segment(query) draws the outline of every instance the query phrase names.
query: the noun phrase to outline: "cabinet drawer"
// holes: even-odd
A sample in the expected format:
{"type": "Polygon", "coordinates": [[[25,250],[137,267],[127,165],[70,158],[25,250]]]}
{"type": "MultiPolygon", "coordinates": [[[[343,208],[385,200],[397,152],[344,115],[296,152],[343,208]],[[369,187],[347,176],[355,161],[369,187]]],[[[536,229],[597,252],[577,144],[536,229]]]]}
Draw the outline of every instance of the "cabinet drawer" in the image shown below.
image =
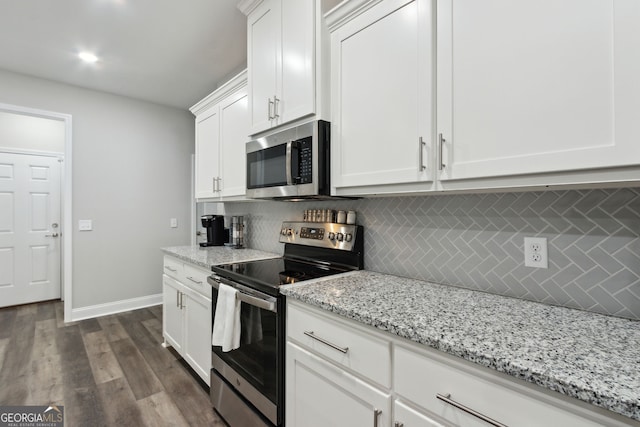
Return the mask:
{"type": "Polygon", "coordinates": [[[175,258],[168,256],[164,256],[164,265],[163,272],[169,276],[179,281],[182,281],[183,273],[183,263],[175,258]]]}
{"type": "Polygon", "coordinates": [[[569,404],[559,400],[557,405],[551,404],[551,399],[538,397],[500,383],[495,373],[484,373],[482,369],[470,366],[462,366],[445,358],[435,357],[400,346],[394,346],[394,371],[395,389],[397,393],[418,405],[456,425],[485,427],[489,424],[477,417],[469,414],[437,398],[438,394],[444,396],[448,395],[450,399],[476,411],[481,414],[508,426],[533,426],[549,425],[587,427],[601,425],[569,411],[569,404]]]}
{"type": "Polygon", "coordinates": [[[314,312],[289,304],[287,313],[288,337],[304,345],[319,354],[341,366],[348,368],[387,388],[391,387],[391,357],[390,342],[375,337],[362,330],[344,322],[332,319],[320,312],[314,312]]]}
{"type": "Polygon", "coordinates": [[[207,297],[211,299],[211,287],[207,281],[207,277],[211,275],[211,272],[185,263],[184,266],[184,273],[183,283],[190,288],[207,297]]]}

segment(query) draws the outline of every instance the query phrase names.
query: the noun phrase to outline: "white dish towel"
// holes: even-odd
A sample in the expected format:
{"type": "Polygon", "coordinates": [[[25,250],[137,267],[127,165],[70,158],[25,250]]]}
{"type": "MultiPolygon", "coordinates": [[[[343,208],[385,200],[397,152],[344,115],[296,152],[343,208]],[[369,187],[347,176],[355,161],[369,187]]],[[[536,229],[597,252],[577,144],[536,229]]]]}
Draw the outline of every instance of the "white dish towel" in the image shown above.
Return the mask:
{"type": "Polygon", "coordinates": [[[227,352],[236,349],[240,346],[240,336],[241,332],[240,313],[241,302],[237,297],[237,290],[228,285],[220,284],[219,287],[213,326],[212,339],[212,346],[222,346],[222,351],[227,352]]]}

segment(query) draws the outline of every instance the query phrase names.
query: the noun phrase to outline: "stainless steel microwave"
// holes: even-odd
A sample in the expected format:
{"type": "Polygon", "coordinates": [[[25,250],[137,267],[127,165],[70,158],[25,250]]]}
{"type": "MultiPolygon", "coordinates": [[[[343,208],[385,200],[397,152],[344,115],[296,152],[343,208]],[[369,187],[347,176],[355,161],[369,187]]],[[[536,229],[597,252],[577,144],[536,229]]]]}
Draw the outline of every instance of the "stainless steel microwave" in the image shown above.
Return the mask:
{"type": "Polygon", "coordinates": [[[322,120],[317,120],[277,132],[268,136],[248,142],[246,146],[246,161],[247,189],[246,194],[248,198],[291,200],[300,199],[315,199],[328,198],[330,194],[330,123],[322,120]]]}

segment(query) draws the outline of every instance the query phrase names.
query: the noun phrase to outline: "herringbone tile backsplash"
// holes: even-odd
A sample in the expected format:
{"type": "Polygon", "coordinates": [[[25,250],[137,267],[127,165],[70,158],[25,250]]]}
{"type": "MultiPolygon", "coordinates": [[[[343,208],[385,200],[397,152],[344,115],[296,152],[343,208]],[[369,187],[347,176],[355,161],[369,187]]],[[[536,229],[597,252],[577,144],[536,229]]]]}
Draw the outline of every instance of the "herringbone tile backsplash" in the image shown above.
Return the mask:
{"type": "Polygon", "coordinates": [[[225,203],[225,215],[245,215],[247,224],[246,236],[249,247],[281,253],[284,248],[277,242],[282,220],[301,220],[303,209],[328,208],[357,211],[357,223],[365,227],[365,267],[370,270],[574,308],[640,320],[640,189],[613,189],[609,190],[560,191],[382,198],[345,201],[291,203],[276,202],[225,203]],[[524,267],[524,236],[546,237],[548,241],[549,269],[524,267]]]}

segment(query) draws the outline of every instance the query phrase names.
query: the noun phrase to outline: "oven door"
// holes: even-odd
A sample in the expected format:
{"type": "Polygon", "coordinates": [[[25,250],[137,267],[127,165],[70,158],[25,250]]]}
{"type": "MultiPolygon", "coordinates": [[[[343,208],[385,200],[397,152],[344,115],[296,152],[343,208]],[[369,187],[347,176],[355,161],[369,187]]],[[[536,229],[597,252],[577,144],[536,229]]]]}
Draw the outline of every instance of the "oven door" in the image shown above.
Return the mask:
{"type": "Polygon", "coordinates": [[[218,293],[218,284],[223,283],[232,286],[238,291],[237,297],[241,302],[241,335],[239,348],[228,352],[223,352],[221,346],[212,346],[212,365],[217,374],[222,377],[239,393],[275,424],[278,424],[279,401],[283,387],[282,376],[282,365],[279,354],[281,350],[284,330],[282,320],[278,314],[278,299],[217,276],[209,277],[212,288],[213,323],[218,293]]]}

